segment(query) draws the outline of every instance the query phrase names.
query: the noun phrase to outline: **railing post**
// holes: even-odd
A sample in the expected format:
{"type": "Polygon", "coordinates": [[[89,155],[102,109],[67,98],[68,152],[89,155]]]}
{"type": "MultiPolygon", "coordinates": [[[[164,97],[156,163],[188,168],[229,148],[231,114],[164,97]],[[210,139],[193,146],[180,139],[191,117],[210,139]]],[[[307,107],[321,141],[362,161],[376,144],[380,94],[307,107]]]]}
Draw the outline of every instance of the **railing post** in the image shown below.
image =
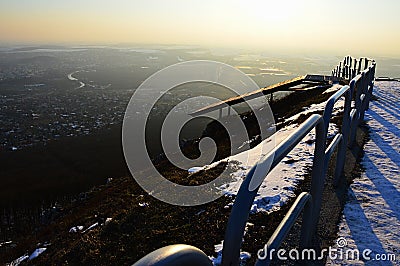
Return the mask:
{"type": "Polygon", "coordinates": [[[361,101],[360,97],[363,91],[364,82],[365,78],[365,71],[361,72],[361,77],[359,81],[354,85],[353,92],[355,95],[355,105],[354,110],[355,108],[355,114],[351,124],[351,128],[350,143],[350,147],[354,145],[356,141],[356,137],[357,129],[359,122],[361,106],[361,101]]]}
{"type": "Polygon", "coordinates": [[[320,210],[321,206],[321,199],[324,186],[325,176],[324,170],[325,168],[324,162],[326,141],[326,133],[325,129],[324,120],[321,118],[319,123],[316,125],[315,130],[316,135],[314,155],[312,172],[311,177],[311,188],[310,193],[312,197],[312,205],[311,226],[311,235],[313,235],[316,229],[318,223],[320,210]]]}
{"type": "Polygon", "coordinates": [[[365,72],[364,78],[362,83],[363,89],[362,94],[364,95],[362,99],[360,97],[360,107],[359,112],[360,112],[359,116],[359,120],[358,122],[359,124],[363,122],[364,120],[364,115],[366,108],[367,110],[368,98],[369,90],[371,74],[372,74],[371,69],[373,67],[368,67],[368,68],[365,72]]]}
{"type": "Polygon", "coordinates": [[[314,230],[313,229],[313,199],[311,195],[311,199],[305,206],[303,212],[302,218],[302,222],[300,238],[300,250],[310,247],[314,230]]]}
{"type": "Polygon", "coordinates": [[[360,74],[362,65],[362,59],[361,57],[358,64],[358,68],[357,75],[360,74]]]}
{"type": "Polygon", "coordinates": [[[349,67],[351,68],[353,60],[353,59],[350,55],[349,57],[349,67]]]}
{"type": "Polygon", "coordinates": [[[351,56],[350,59],[349,70],[350,76],[349,74],[349,79],[350,81],[353,77],[353,59],[351,56]]]}
{"type": "Polygon", "coordinates": [[[357,116],[358,114],[355,108],[352,108],[350,112],[350,133],[348,147],[351,148],[355,144],[357,132],[357,128],[358,124],[357,125],[358,118],[357,116]]]}
{"type": "Polygon", "coordinates": [[[365,60],[364,70],[368,68],[368,62],[369,62],[368,58],[364,58],[365,60]]]}
{"type": "Polygon", "coordinates": [[[372,74],[371,72],[370,88],[368,98],[367,104],[367,108],[366,110],[370,109],[369,108],[369,104],[372,97],[372,94],[374,86],[375,74],[376,68],[376,64],[377,63],[373,62],[373,66],[371,70],[372,74]]]}
{"type": "Polygon", "coordinates": [[[351,79],[353,79],[357,74],[356,73],[357,59],[354,59],[354,62],[352,71],[352,75],[351,79]]]}
{"type": "Polygon", "coordinates": [[[336,162],[334,178],[334,186],[337,186],[339,184],[340,178],[343,172],[345,161],[348,142],[351,129],[350,116],[351,104],[355,81],[353,79],[350,83],[350,89],[346,92],[345,96],[345,100],[341,132],[343,139],[339,146],[336,158],[336,162]]]}
{"type": "Polygon", "coordinates": [[[362,99],[360,98],[359,115],[358,124],[362,123],[364,119],[364,112],[366,108],[366,100],[368,91],[369,83],[369,81],[368,83],[370,73],[369,68],[367,72],[366,70],[364,77],[362,81],[362,95],[361,93],[360,97],[363,95],[363,97],[362,99]]]}

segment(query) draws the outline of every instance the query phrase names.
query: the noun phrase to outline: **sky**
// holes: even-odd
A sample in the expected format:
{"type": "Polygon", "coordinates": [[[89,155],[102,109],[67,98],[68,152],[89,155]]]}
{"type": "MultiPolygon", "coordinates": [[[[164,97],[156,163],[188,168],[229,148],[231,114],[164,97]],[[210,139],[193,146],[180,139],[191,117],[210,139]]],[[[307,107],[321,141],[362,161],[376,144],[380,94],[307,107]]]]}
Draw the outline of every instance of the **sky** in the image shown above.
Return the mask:
{"type": "Polygon", "coordinates": [[[378,1],[366,0],[249,0],[245,1],[233,0],[82,0],[0,0],[0,43],[81,44],[109,44],[132,43],[161,44],[203,45],[211,47],[231,47],[253,49],[290,51],[295,53],[310,52],[335,53],[374,56],[400,56],[400,0],[382,0],[378,1]]]}

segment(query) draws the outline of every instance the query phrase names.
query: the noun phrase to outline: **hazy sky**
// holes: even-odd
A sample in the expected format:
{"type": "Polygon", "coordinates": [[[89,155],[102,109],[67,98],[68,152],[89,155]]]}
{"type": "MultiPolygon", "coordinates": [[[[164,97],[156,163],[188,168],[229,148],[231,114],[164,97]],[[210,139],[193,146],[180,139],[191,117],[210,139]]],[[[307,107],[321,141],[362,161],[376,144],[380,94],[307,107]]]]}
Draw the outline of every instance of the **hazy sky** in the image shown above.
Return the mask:
{"type": "Polygon", "coordinates": [[[249,0],[245,1],[229,0],[111,0],[0,0],[0,42],[75,43],[85,44],[136,43],[158,43],[191,44],[251,48],[260,48],[264,50],[285,50],[295,52],[331,52],[357,55],[362,54],[370,56],[379,55],[393,55],[400,56],[400,0],[394,0],[292,0],[249,0]]]}

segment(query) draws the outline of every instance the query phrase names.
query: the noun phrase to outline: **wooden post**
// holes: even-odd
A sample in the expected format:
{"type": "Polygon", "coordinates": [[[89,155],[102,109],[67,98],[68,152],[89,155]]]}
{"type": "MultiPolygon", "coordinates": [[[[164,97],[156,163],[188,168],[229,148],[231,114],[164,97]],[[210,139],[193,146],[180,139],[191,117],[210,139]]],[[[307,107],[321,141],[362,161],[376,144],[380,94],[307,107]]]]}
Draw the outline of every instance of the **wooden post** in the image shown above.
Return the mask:
{"type": "Polygon", "coordinates": [[[362,58],[361,57],[359,61],[357,75],[361,73],[362,62],[362,58]]]}
{"type": "Polygon", "coordinates": [[[357,69],[356,71],[357,63],[357,59],[354,60],[353,74],[352,78],[354,78],[357,74],[357,69]]]}
{"type": "Polygon", "coordinates": [[[364,70],[368,68],[368,63],[369,61],[366,57],[365,59],[365,63],[364,70]]]}

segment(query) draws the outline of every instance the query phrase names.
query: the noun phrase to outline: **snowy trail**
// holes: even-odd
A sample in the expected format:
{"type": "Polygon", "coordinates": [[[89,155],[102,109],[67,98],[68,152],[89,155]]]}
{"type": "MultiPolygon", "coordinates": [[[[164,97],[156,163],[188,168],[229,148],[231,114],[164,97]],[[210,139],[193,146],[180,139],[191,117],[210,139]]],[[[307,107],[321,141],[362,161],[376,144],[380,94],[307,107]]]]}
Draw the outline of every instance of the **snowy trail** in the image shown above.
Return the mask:
{"type": "Polygon", "coordinates": [[[379,99],[370,103],[370,109],[365,113],[365,118],[370,129],[370,138],[364,146],[364,153],[361,164],[365,170],[360,177],[355,179],[349,189],[349,199],[344,208],[343,215],[339,227],[338,239],[343,240],[335,244],[334,248],[339,248],[346,252],[346,250],[359,250],[359,259],[355,256],[345,254],[342,258],[328,259],[327,265],[400,265],[400,107],[399,103],[400,95],[400,82],[388,82],[376,82],[373,94],[379,99]],[[371,250],[371,254],[363,256],[362,251],[371,250]]]}

